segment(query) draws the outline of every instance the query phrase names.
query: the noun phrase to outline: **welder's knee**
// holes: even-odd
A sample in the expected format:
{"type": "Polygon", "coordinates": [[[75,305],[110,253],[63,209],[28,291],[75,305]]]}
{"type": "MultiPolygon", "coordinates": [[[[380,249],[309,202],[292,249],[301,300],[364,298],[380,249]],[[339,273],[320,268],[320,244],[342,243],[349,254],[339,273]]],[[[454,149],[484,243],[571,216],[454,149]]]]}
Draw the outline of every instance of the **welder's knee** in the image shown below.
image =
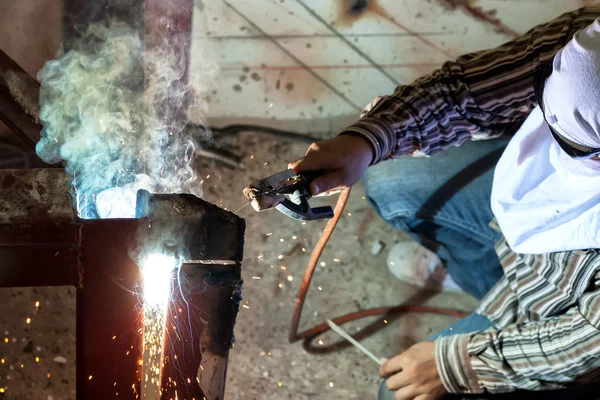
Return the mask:
{"type": "Polygon", "coordinates": [[[435,191],[439,182],[431,177],[436,175],[430,168],[432,164],[423,159],[407,156],[394,160],[387,160],[369,168],[365,174],[363,181],[367,198],[370,203],[381,217],[389,223],[399,229],[406,230],[403,221],[407,219],[412,219],[431,193],[435,191]]]}

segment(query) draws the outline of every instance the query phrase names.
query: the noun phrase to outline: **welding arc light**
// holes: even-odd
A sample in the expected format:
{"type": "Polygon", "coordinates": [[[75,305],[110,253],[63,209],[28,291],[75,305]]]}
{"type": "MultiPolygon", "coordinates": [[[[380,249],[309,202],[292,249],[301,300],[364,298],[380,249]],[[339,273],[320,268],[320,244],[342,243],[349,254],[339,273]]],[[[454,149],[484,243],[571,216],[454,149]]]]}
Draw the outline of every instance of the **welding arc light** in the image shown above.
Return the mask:
{"type": "Polygon", "coordinates": [[[176,266],[176,260],[174,257],[158,253],[148,255],[142,265],[141,271],[143,279],[143,293],[144,301],[147,305],[162,306],[166,306],[170,297],[171,285],[171,274],[176,266]]]}

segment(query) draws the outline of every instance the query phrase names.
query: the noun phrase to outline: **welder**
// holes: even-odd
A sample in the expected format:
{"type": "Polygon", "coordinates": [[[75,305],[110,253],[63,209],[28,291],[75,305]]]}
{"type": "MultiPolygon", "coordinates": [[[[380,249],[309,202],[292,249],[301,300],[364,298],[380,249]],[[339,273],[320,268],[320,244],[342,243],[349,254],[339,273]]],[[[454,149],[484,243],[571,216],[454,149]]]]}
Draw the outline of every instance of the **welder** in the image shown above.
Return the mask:
{"type": "Polygon", "coordinates": [[[312,182],[310,190],[314,196],[351,186],[363,178],[367,197],[379,215],[393,227],[405,231],[439,256],[450,276],[462,289],[482,300],[474,313],[432,337],[389,359],[379,371],[383,379],[378,399],[438,399],[450,394],[484,394],[491,397],[501,392],[548,391],[570,399],[579,384],[593,382],[600,371],[600,141],[600,8],[584,8],[562,15],[497,48],[466,54],[408,85],[397,86],[393,94],[379,97],[366,107],[358,120],[333,139],[312,144],[304,158],[289,164],[294,171],[324,170],[326,174],[312,182]]]}

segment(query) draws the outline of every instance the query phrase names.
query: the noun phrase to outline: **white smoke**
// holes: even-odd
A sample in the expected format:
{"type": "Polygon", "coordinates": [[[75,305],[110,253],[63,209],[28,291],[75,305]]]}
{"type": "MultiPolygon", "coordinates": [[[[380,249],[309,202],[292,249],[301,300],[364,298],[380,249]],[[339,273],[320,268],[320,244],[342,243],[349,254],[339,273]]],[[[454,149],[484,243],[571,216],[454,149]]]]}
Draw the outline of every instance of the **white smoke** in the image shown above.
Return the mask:
{"type": "MultiPolygon", "coordinates": [[[[73,176],[73,186],[77,208],[81,218],[135,217],[135,199],[138,188],[155,193],[189,193],[201,197],[203,192],[195,170],[195,138],[185,129],[188,121],[188,110],[194,110],[195,115],[204,108],[203,98],[218,68],[207,63],[200,76],[189,74],[188,79],[184,79],[188,59],[183,43],[171,42],[145,49],[143,35],[125,23],[111,22],[90,25],[83,37],[73,45],[72,49],[56,60],[48,61],[38,75],[41,84],[40,97],[40,118],[44,126],[36,151],[39,157],[50,164],[65,160],[67,172],[73,176]]],[[[205,141],[210,134],[207,129],[200,133],[205,141]]]]}

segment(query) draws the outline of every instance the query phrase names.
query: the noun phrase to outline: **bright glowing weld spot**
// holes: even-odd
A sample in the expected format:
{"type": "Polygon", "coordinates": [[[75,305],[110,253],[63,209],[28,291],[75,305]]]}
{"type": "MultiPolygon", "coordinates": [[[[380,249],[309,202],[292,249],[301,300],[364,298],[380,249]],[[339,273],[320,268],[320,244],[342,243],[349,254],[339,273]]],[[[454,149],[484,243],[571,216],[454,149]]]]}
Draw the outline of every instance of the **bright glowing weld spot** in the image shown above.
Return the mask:
{"type": "Polygon", "coordinates": [[[143,278],[143,288],[144,302],[147,304],[157,306],[161,305],[166,306],[170,296],[170,290],[171,274],[176,266],[175,258],[158,253],[149,255],[143,264],[141,270],[143,278]]]}

